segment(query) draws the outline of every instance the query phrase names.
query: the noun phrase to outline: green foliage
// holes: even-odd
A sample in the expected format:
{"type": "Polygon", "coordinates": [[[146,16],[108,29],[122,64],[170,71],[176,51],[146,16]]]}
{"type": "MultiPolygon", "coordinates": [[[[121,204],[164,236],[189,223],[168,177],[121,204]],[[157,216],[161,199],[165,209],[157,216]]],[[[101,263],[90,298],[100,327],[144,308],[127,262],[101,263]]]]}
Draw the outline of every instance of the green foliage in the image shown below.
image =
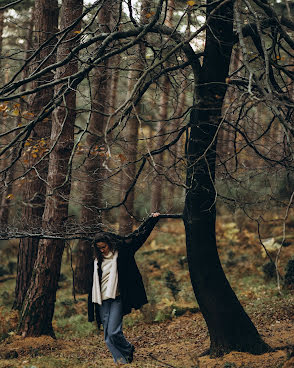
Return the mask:
{"type": "Polygon", "coordinates": [[[88,337],[97,333],[97,327],[95,323],[88,323],[86,314],[79,314],[78,315],[76,311],[75,314],[68,317],[65,313],[64,317],[60,316],[57,320],[56,318],[57,328],[56,333],[57,337],[61,337],[65,338],[69,335],[73,337],[88,337]]]}
{"type": "Polygon", "coordinates": [[[223,368],[236,368],[236,364],[234,363],[229,362],[225,362],[223,368]]]}
{"type": "Polygon", "coordinates": [[[256,170],[247,170],[247,172],[236,177],[236,180],[224,180],[216,179],[216,187],[220,196],[229,198],[233,201],[228,202],[224,202],[229,209],[234,210],[239,207],[249,210],[272,211],[273,207],[278,207],[282,204],[278,201],[288,199],[294,190],[294,183],[293,174],[286,171],[281,171],[277,173],[270,173],[263,170],[259,172],[256,170]]]}
{"type": "MultiPolygon", "coordinates": [[[[1,307],[0,310],[0,341],[4,341],[3,340],[8,338],[13,331],[15,330],[17,323],[18,317],[18,313],[15,311],[6,311],[5,308],[1,307]]],[[[1,295],[2,299],[3,295],[1,295]]]]}
{"type": "Polygon", "coordinates": [[[225,362],[224,367],[225,368],[236,368],[237,367],[235,363],[225,362]]]}
{"type": "Polygon", "coordinates": [[[276,271],[275,266],[273,262],[267,262],[267,263],[263,265],[262,269],[265,275],[265,279],[268,280],[272,279],[275,275],[276,271]]]}

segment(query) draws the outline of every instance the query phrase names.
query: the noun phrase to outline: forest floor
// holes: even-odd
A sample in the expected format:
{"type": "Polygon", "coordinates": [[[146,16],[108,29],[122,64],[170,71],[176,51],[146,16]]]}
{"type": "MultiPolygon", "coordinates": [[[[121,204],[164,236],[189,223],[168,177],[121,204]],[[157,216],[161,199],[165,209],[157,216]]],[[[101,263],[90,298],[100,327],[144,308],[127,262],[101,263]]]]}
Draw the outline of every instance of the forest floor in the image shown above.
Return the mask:
{"type": "MultiPolygon", "coordinates": [[[[124,333],[135,346],[134,362],[124,366],[132,368],[233,368],[237,367],[248,368],[262,367],[275,368],[294,368],[294,292],[288,288],[278,288],[276,277],[269,272],[264,272],[264,266],[268,261],[264,254],[253,226],[246,224],[240,229],[235,222],[229,222],[224,217],[217,225],[218,247],[223,267],[229,280],[239,299],[265,341],[275,350],[264,355],[254,355],[237,352],[232,352],[220,358],[210,359],[208,355],[201,356],[209,347],[209,335],[206,325],[195,300],[190,283],[185,254],[184,231],[181,222],[167,221],[152,234],[148,242],[139,252],[137,260],[143,275],[150,303],[140,311],[135,311],[124,319],[124,333]]],[[[11,310],[15,282],[14,275],[0,277],[0,368],[35,368],[70,367],[90,368],[94,367],[109,368],[115,366],[103,340],[103,331],[97,333],[95,325],[86,322],[86,295],[78,295],[75,302],[72,297],[71,268],[65,253],[53,324],[57,340],[44,336],[37,338],[23,338],[15,333],[17,322],[17,313],[11,310]]],[[[281,235],[282,228],[276,224],[263,230],[262,238],[268,239],[264,243],[268,245],[268,250],[274,258],[278,251],[271,243],[281,235]]],[[[286,263],[293,255],[293,244],[290,239],[286,247],[282,247],[280,254],[279,269],[283,277],[286,263]]],[[[290,232],[292,223],[287,223],[290,232]]]]}

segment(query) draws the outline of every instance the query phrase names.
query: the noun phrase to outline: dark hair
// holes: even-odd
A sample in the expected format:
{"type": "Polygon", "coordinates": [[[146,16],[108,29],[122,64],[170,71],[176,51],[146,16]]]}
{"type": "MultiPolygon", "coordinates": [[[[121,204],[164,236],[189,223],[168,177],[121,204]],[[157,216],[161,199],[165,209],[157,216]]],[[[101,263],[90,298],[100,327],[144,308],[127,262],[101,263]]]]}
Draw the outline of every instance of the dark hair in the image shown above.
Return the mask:
{"type": "Polygon", "coordinates": [[[103,242],[107,244],[111,252],[114,252],[117,248],[117,242],[115,236],[110,233],[100,232],[102,233],[96,234],[92,244],[93,250],[94,259],[95,258],[99,259],[98,260],[103,258],[102,254],[96,244],[99,242],[103,242]]]}

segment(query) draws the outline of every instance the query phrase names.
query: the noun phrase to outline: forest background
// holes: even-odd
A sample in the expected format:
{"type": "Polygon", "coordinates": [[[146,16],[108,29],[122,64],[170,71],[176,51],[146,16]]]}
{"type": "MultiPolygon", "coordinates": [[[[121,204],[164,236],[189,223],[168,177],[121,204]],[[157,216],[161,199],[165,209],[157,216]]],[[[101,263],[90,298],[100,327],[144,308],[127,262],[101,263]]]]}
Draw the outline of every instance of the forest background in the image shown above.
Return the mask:
{"type": "Polygon", "coordinates": [[[244,1],[97,1],[91,4],[78,0],[49,1],[7,0],[0,2],[1,87],[0,91],[1,223],[1,313],[4,366],[70,364],[89,366],[96,347],[89,341],[97,343],[100,354],[96,359],[110,364],[94,327],[86,323],[86,293],[92,240],[100,231],[111,231],[126,237],[152,212],[161,211],[159,225],[138,255],[151,305],[125,319],[132,337],[140,335],[145,344],[139,343],[139,366],[150,352],[148,364],[179,366],[176,356],[184,352],[181,366],[209,366],[213,362],[198,357],[205,352],[220,365],[262,364],[257,354],[276,366],[290,364],[293,344],[293,261],[292,255],[293,203],[293,41],[292,2],[244,1]],[[63,359],[65,346],[61,341],[75,341],[94,347],[84,354],[73,348],[72,361],[63,359]],[[229,362],[221,357],[233,351],[256,354],[254,360],[229,362]],[[157,335],[157,344],[170,347],[171,355],[155,347],[157,335]],[[178,340],[184,337],[186,349],[182,350],[178,340]],[[284,323],[283,328],[277,328],[275,321],[284,323]],[[165,329],[173,331],[169,341],[165,329]]]}

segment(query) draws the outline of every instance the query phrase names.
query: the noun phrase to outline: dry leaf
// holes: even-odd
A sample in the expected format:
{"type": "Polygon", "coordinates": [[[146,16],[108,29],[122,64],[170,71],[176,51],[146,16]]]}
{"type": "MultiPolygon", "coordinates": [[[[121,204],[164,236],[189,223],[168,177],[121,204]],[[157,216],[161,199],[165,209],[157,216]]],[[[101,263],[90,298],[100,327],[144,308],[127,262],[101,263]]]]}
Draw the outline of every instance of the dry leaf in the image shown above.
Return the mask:
{"type": "Polygon", "coordinates": [[[127,160],[126,156],[124,156],[124,155],[120,153],[119,155],[118,155],[121,161],[124,162],[127,160]]]}
{"type": "Polygon", "coordinates": [[[19,116],[20,112],[18,109],[14,109],[12,112],[12,115],[15,116],[19,116]]]}
{"type": "Polygon", "coordinates": [[[147,19],[148,18],[151,18],[155,13],[156,12],[152,11],[151,12],[146,14],[147,19]]]}

